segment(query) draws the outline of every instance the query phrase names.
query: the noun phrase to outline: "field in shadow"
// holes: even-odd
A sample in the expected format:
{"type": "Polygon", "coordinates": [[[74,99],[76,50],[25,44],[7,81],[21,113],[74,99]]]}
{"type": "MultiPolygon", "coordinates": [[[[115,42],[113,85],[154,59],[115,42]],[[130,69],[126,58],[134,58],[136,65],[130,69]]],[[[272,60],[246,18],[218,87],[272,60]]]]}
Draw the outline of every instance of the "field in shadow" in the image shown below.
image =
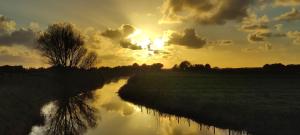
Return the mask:
{"type": "Polygon", "coordinates": [[[164,112],[186,117],[205,124],[212,125],[223,128],[227,128],[237,130],[243,130],[256,135],[274,134],[299,134],[300,116],[300,74],[296,72],[257,72],[253,71],[249,72],[201,72],[178,72],[164,71],[166,72],[146,73],[139,74],[129,79],[127,84],[122,87],[118,94],[125,100],[164,112]]]}

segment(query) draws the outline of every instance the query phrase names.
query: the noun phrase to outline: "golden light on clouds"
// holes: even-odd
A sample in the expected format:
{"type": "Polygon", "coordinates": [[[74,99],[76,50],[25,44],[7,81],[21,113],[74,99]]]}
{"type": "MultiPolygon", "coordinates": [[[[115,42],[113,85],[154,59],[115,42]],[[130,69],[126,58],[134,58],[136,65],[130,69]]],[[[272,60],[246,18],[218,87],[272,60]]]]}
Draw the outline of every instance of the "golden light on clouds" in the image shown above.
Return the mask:
{"type": "Polygon", "coordinates": [[[152,45],[153,48],[151,49],[158,50],[162,50],[164,48],[165,42],[163,39],[164,38],[155,38],[153,42],[153,47],[152,45]]]}
{"type": "Polygon", "coordinates": [[[0,65],[24,65],[28,67],[44,66],[35,60],[27,60],[27,56],[22,55],[22,53],[15,54],[16,46],[23,46],[29,49],[23,51],[34,50],[33,43],[36,32],[44,31],[46,27],[54,22],[69,22],[76,25],[81,32],[89,28],[89,33],[82,32],[87,38],[86,44],[90,50],[96,51],[99,55],[101,60],[97,66],[110,66],[127,65],[135,63],[143,64],[162,63],[166,67],[170,67],[184,60],[188,60],[194,63],[208,63],[214,66],[229,67],[260,66],[267,63],[281,63],[288,64],[299,63],[300,49],[298,39],[300,39],[299,29],[300,13],[299,9],[300,5],[300,0],[210,0],[155,0],[151,1],[139,0],[104,0],[85,2],[78,0],[68,0],[57,2],[50,1],[44,2],[38,2],[34,0],[25,1],[9,0],[0,9],[0,47],[11,48],[7,51],[0,50],[0,65]],[[53,9],[54,6],[56,10],[52,12],[42,12],[53,9]],[[74,9],[82,9],[75,12],[74,9]]]}
{"type": "Polygon", "coordinates": [[[151,43],[151,41],[148,35],[147,35],[140,29],[136,29],[132,34],[127,37],[130,41],[131,43],[141,47],[143,49],[147,49],[148,47],[151,43]]]}
{"type": "Polygon", "coordinates": [[[158,50],[164,50],[164,48],[165,44],[168,42],[168,38],[169,37],[156,35],[150,36],[152,34],[146,34],[148,33],[140,29],[136,29],[133,33],[128,36],[127,39],[129,39],[131,43],[136,45],[142,48],[143,49],[151,51],[158,50]]]}

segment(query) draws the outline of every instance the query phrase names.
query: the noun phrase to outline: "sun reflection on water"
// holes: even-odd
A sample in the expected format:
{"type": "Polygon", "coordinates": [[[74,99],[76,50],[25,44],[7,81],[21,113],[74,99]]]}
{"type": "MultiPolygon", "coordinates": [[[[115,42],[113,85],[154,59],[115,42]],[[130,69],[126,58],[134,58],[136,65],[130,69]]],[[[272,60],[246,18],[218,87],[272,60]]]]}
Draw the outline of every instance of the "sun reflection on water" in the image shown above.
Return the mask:
{"type": "MultiPolygon", "coordinates": [[[[142,135],[228,135],[233,134],[246,135],[246,132],[238,132],[225,129],[216,128],[212,126],[208,126],[203,124],[199,124],[189,119],[184,118],[162,113],[158,111],[124,101],[119,97],[117,93],[121,86],[122,86],[126,83],[125,79],[117,82],[105,85],[103,88],[94,91],[94,98],[91,100],[87,100],[87,103],[92,107],[96,109],[95,113],[96,119],[96,127],[87,129],[86,135],[94,135],[98,134],[105,135],[131,135],[135,134],[142,135]]],[[[45,134],[46,128],[49,123],[49,115],[54,112],[50,112],[55,104],[51,102],[41,109],[44,116],[46,120],[44,126],[36,126],[32,127],[32,131],[29,135],[38,135],[45,134]]]]}
{"type": "MultiPolygon", "coordinates": [[[[91,129],[87,132],[88,135],[101,134],[107,135],[111,134],[118,135],[130,135],[134,134],[145,135],[206,135],[228,135],[230,131],[231,134],[236,132],[226,129],[216,128],[212,126],[208,126],[203,124],[199,124],[189,119],[178,117],[172,115],[161,113],[155,110],[151,109],[124,101],[119,97],[117,93],[120,87],[126,83],[126,80],[121,80],[119,82],[107,85],[100,89],[95,92],[95,94],[98,98],[93,103],[98,109],[102,119],[99,122],[97,128],[91,129]]],[[[240,135],[247,134],[240,131],[240,135]]]]}

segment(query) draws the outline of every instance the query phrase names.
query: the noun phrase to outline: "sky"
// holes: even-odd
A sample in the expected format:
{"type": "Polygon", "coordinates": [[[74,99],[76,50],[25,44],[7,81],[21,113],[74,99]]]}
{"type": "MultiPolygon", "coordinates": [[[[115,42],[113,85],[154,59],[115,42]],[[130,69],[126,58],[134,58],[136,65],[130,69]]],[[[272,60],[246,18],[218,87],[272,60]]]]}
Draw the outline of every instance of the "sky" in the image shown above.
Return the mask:
{"type": "Polygon", "coordinates": [[[60,0],[43,1],[39,0],[0,0],[0,65],[22,65],[26,67],[45,67],[49,66],[44,58],[37,49],[36,39],[40,33],[46,30],[48,26],[55,23],[64,22],[72,23],[81,33],[84,37],[85,41],[85,46],[89,51],[93,51],[97,53],[99,57],[99,61],[96,66],[107,66],[130,65],[134,63],[142,64],[163,63],[167,68],[186,60],[192,63],[204,64],[208,63],[214,67],[255,67],[270,63],[296,64],[300,63],[300,27],[299,23],[300,19],[300,0],[150,0],[60,0]]]}

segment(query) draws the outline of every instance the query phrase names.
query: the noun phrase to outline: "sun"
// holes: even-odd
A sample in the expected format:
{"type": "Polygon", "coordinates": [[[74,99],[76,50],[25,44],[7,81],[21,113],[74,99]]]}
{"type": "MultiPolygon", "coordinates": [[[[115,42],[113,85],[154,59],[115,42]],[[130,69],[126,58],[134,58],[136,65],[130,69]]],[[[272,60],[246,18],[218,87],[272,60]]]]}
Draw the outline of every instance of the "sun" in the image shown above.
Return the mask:
{"type": "Polygon", "coordinates": [[[152,51],[159,50],[163,50],[166,42],[164,38],[163,37],[155,36],[148,36],[151,34],[148,34],[142,30],[140,29],[136,29],[132,34],[127,37],[127,39],[129,39],[132,44],[139,46],[143,49],[145,50],[152,51]]]}
{"type": "Polygon", "coordinates": [[[165,41],[164,42],[163,38],[159,37],[160,38],[156,38],[154,39],[152,47],[154,47],[151,49],[156,50],[160,50],[164,49],[165,41]]]}

